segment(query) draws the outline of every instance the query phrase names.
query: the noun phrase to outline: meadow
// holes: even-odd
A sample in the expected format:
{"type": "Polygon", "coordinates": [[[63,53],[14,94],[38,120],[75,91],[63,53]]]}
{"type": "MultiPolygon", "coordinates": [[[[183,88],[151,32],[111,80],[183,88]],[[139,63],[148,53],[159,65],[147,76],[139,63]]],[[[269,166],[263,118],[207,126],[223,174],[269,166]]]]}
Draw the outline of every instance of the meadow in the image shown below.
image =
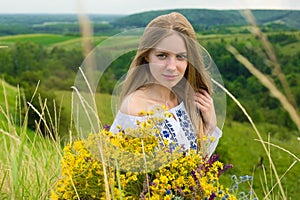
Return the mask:
{"type": "MultiPolygon", "coordinates": [[[[40,130],[33,131],[27,128],[28,109],[35,109],[29,105],[30,99],[25,100],[21,90],[2,81],[0,89],[0,145],[3,149],[0,154],[0,199],[48,199],[51,191],[61,173],[59,167],[63,152],[63,147],[70,141],[74,140],[71,126],[70,130],[60,130],[61,133],[56,133],[57,139],[43,136],[40,130]],[[65,135],[63,139],[59,137],[59,134],[65,135]]],[[[221,182],[227,185],[231,185],[231,175],[239,176],[250,175],[254,177],[253,187],[260,199],[297,199],[300,195],[298,184],[300,171],[299,158],[300,152],[299,137],[297,137],[297,131],[274,124],[262,123],[256,123],[262,137],[266,143],[277,171],[286,196],[282,197],[277,181],[268,158],[256,133],[249,122],[237,122],[230,119],[226,119],[221,140],[216,153],[218,153],[222,162],[234,164],[234,168],[225,173],[221,182]]],[[[80,37],[49,34],[32,34],[28,35],[21,35],[0,37],[0,44],[9,46],[18,41],[29,41],[52,48],[56,46],[67,48],[80,47],[82,42],[80,37]]],[[[98,93],[96,97],[97,106],[99,117],[103,125],[112,123],[113,119],[111,111],[111,95],[98,93]]],[[[71,107],[72,91],[56,90],[57,105],[61,105],[71,117],[71,107]]],[[[251,37],[250,33],[242,35],[199,35],[199,40],[211,41],[220,40],[235,40],[235,38],[246,40],[251,37]]],[[[56,130],[58,119],[54,119],[48,123],[52,130],[56,130]]],[[[95,36],[92,41],[96,44],[104,40],[107,36],[95,36]]],[[[285,52],[291,52],[291,49],[298,49],[297,45],[288,48],[285,52]]],[[[232,113],[232,107],[228,107],[227,113],[232,113]]],[[[235,104],[229,97],[228,103],[235,104]]],[[[252,110],[248,110],[251,117],[252,110]]],[[[43,123],[42,119],[36,123],[43,123]]],[[[43,99],[40,106],[43,107],[43,99]]],[[[242,116],[242,111],[238,109],[242,116]]]]}
{"type": "MultiPolygon", "coordinates": [[[[16,106],[17,89],[7,84],[4,84],[5,92],[1,91],[1,102],[7,102],[7,104],[1,106],[2,110],[1,117],[1,145],[3,148],[1,155],[1,193],[0,198],[5,199],[45,199],[49,198],[50,191],[60,174],[59,164],[63,154],[62,149],[64,145],[58,140],[43,137],[38,131],[34,132],[28,130],[25,124],[20,123],[18,124],[13,120],[16,106]]],[[[234,168],[228,171],[220,181],[226,185],[232,184],[231,175],[252,175],[254,178],[253,186],[254,190],[262,200],[276,182],[267,157],[253,129],[249,123],[240,123],[232,121],[226,121],[223,130],[223,136],[216,153],[220,155],[220,160],[225,163],[230,163],[234,165],[234,168]]],[[[299,141],[295,135],[290,135],[288,129],[274,125],[268,124],[257,124],[264,140],[281,147],[285,149],[284,151],[272,146],[268,146],[283,186],[286,193],[287,199],[293,199],[299,195],[299,191],[296,184],[299,180],[300,165],[294,161],[296,160],[287,151],[291,152],[296,155],[300,155],[300,150],[299,141]]],[[[105,95],[97,94],[99,115],[103,124],[110,124],[113,120],[110,107],[110,95],[105,95]]],[[[63,107],[70,109],[71,92],[63,91],[57,91],[62,100],[63,107]]],[[[277,187],[271,193],[267,199],[278,199],[280,195],[277,187]]],[[[240,191],[246,190],[248,186],[241,186],[240,191]]],[[[70,139],[72,141],[72,133],[69,133],[70,139]]],[[[26,122],[26,117],[25,115],[22,122],[26,122]]]]}

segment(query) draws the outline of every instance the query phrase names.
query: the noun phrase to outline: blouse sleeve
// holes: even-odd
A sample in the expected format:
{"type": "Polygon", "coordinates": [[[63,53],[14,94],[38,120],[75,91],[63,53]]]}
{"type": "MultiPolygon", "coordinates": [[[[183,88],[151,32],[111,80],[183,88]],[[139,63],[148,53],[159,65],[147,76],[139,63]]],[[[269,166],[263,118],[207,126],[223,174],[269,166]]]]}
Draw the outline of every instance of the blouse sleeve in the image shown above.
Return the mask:
{"type": "Polygon", "coordinates": [[[219,140],[222,136],[222,132],[217,126],[216,128],[212,134],[211,136],[214,138],[212,142],[210,143],[209,148],[209,157],[213,154],[218,144],[219,140]]]}
{"type": "Polygon", "coordinates": [[[110,128],[110,132],[115,133],[117,133],[128,128],[133,129],[137,128],[137,123],[136,125],[137,120],[141,121],[145,120],[144,117],[135,116],[129,115],[122,113],[119,111],[115,117],[114,121],[110,128]]]}

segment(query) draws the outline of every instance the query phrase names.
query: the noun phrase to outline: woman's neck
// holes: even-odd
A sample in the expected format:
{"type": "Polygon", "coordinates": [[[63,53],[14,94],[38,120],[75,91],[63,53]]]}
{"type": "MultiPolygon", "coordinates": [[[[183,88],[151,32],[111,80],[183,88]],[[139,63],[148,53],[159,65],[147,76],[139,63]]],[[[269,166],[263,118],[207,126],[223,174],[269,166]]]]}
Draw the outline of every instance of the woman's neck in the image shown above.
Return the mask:
{"type": "Polygon", "coordinates": [[[178,101],[175,94],[168,88],[158,84],[150,84],[141,89],[143,90],[145,95],[147,96],[148,100],[153,101],[156,103],[164,105],[170,108],[174,107],[178,105],[178,101]]]}

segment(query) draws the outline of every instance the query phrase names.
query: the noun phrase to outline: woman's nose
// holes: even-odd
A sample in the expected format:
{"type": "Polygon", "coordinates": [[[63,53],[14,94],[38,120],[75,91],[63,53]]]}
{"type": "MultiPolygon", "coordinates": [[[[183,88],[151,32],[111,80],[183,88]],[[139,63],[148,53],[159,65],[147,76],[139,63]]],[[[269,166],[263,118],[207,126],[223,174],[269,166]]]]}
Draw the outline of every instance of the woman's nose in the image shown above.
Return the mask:
{"type": "Polygon", "coordinates": [[[175,70],[176,68],[176,57],[170,56],[167,60],[167,69],[170,70],[175,70]]]}

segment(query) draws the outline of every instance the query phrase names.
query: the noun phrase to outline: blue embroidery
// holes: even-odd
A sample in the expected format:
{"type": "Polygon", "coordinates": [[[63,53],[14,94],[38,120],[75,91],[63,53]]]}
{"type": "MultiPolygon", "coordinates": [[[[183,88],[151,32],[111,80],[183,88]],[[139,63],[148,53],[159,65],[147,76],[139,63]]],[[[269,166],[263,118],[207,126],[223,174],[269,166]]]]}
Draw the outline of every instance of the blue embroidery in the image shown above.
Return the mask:
{"type": "Polygon", "coordinates": [[[182,114],[181,110],[177,110],[176,114],[179,118],[180,116],[181,118],[182,114]]]}
{"type": "Polygon", "coordinates": [[[163,136],[166,138],[169,138],[170,136],[169,132],[166,130],[161,131],[163,132],[163,136]]]}
{"type": "Polygon", "coordinates": [[[197,146],[195,142],[191,141],[190,144],[190,148],[194,150],[197,150],[197,146]]]}
{"type": "Polygon", "coordinates": [[[189,125],[187,121],[185,121],[184,120],[183,125],[185,128],[189,127],[189,125]]]}
{"type": "Polygon", "coordinates": [[[172,143],[172,141],[169,145],[169,146],[171,150],[175,150],[175,148],[179,145],[176,143],[172,143]]]}
{"type": "Polygon", "coordinates": [[[185,144],[179,142],[184,142],[178,140],[178,135],[176,135],[180,133],[176,133],[174,128],[173,125],[170,120],[166,119],[162,125],[161,132],[162,137],[168,140],[170,149],[173,150],[178,146],[181,146],[183,151],[187,149],[193,149],[197,150],[196,135],[195,135],[193,126],[189,118],[188,114],[185,110],[185,108],[180,108],[180,107],[175,110],[176,117],[177,115],[178,119],[178,122],[185,136],[189,143],[185,144]]]}

